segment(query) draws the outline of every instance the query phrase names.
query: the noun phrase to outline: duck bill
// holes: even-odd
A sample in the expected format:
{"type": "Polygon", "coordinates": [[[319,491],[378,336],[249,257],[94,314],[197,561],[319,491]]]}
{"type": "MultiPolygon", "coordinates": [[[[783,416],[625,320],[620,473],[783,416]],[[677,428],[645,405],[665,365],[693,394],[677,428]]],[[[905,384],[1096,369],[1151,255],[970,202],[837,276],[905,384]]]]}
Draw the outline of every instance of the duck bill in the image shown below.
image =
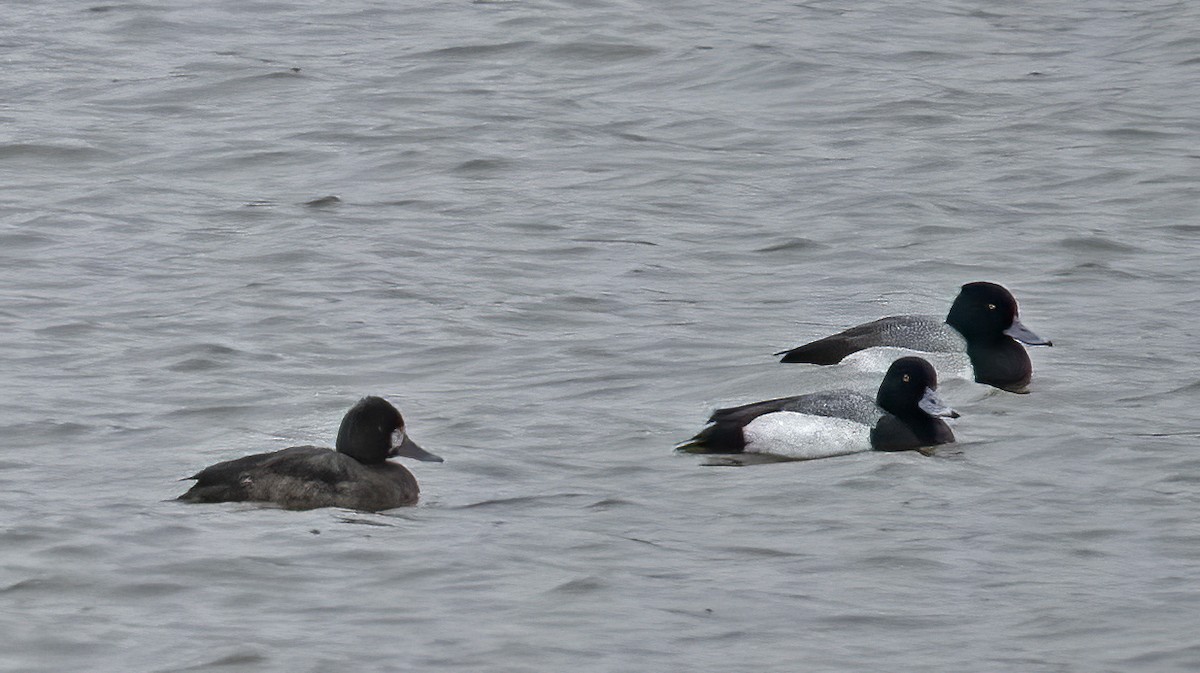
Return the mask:
{"type": "Polygon", "coordinates": [[[425,450],[410,439],[408,438],[407,434],[401,431],[396,433],[400,441],[394,445],[389,453],[389,457],[406,457],[422,461],[440,463],[445,461],[442,458],[425,450]]]}
{"type": "Polygon", "coordinates": [[[1014,318],[1011,326],[1002,332],[1005,334],[1025,344],[1035,346],[1053,346],[1050,340],[1043,339],[1022,324],[1018,319],[1014,318]]]}
{"type": "Polygon", "coordinates": [[[925,392],[922,398],[918,403],[918,407],[923,411],[932,417],[953,418],[958,418],[960,414],[942,402],[936,391],[931,388],[926,388],[925,392]]]}

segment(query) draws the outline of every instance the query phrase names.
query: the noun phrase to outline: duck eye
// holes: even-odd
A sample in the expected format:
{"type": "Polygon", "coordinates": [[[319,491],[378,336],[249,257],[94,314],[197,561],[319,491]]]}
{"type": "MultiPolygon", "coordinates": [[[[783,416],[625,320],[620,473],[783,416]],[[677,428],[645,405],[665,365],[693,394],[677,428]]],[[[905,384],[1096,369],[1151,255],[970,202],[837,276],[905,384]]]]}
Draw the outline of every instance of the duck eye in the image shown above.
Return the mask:
{"type": "Polygon", "coordinates": [[[902,381],[906,383],[910,382],[910,375],[905,373],[902,377],[902,381]]]}
{"type": "Polygon", "coordinates": [[[990,302],[987,306],[988,310],[994,310],[997,308],[995,304],[991,303],[990,302]]]}

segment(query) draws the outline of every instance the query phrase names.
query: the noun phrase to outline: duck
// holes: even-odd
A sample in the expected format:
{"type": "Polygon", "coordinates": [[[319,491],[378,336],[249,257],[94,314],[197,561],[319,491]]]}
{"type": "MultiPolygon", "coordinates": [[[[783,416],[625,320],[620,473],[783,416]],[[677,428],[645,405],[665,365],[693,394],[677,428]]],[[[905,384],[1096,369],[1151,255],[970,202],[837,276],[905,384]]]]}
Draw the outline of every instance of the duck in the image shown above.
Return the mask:
{"type": "Polygon", "coordinates": [[[937,393],[937,373],[932,365],[921,357],[907,356],[895,360],[885,374],[874,398],[847,388],[779,398],[716,410],[711,415],[705,428],[677,448],[679,452],[702,454],[756,454],[786,460],[806,460],[871,450],[889,452],[926,449],[956,441],[946,419],[959,418],[959,413],[945,404],[937,393]]]}
{"type": "Polygon", "coordinates": [[[420,492],[416,479],[408,469],[387,459],[400,456],[431,462],[443,462],[442,458],[425,450],[408,437],[403,417],[391,403],[381,397],[367,396],[359,400],[344,416],[337,435],[335,449],[315,446],[297,446],[216,463],[185,479],[196,481],[178,500],[189,503],[248,502],[269,503],[288,510],[304,510],[332,507],[374,512],[415,504],[420,492]]]}
{"type": "Polygon", "coordinates": [[[1019,320],[1017,301],[1005,287],[995,283],[981,281],[964,284],[944,320],[929,315],[906,315],[886,317],[850,328],[836,334],[775,354],[784,363],[836,364],[853,353],[876,347],[893,347],[928,353],[966,353],[976,382],[1014,393],[1027,393],[1032,376],[1032,364],[1023,344],[1034,346],[1053,346],[1052,342],[1037,335],[1019,320]]]}

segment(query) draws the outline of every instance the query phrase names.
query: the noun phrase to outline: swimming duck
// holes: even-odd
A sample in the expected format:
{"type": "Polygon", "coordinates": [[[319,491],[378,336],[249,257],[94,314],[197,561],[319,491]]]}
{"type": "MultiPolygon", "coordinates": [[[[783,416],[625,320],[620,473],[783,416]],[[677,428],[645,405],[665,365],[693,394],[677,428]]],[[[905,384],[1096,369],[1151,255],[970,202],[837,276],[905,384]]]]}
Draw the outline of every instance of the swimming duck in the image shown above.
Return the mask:
{"type": "Polygon", "coordinates": [[[836,364],[852,353],[875,347],[896,347],[931,353],[944,352],[965,352],[970,360],[975,381],[1012,392],[1025,393],[1032,375],[1032,365],[1027,353],[1020,344],[1052,346],[1052,342],[1038,336],[1019,321],[1017,301],[1006,288],[991,282],[974,282],[963,285],[945,320],[925,315],[905,315],[882,318],[777,354],[784,363],[836,364]]]}
{"type": "Polygon", "coordinates": [[[247,456],[211,465],[189,478],[197,482],[178,500],[194,503],[234,502],[264,502],[295,510],[336,507],[366,511],[379,511],[416,503],[420,489],[413,475],[404,467],[386,459],[400,455],[424,461],[442,462],[441,458],[421,448],[407,436],[404,421],[399,411],[384,398],[369,396],[362,399],[344,415],[336,440],[336,450],[313,446],[301,446],[247,456]]]}
{"type": "Polygon", "coordinates": [[[811,459],[869,450],[888,451],[913,450],[953,442],[955,437],[943,418],[958,418],[958,413],[944,404],[937,394],[937,376],[933,366],[920,357],[903,357],[894,361],[884,376],[875,398],[849,390],[832,390],[775,399],[713,411],[707,427],[676,449],[683,452],[709,454],[760,454],[788,459],[811,459]]]}

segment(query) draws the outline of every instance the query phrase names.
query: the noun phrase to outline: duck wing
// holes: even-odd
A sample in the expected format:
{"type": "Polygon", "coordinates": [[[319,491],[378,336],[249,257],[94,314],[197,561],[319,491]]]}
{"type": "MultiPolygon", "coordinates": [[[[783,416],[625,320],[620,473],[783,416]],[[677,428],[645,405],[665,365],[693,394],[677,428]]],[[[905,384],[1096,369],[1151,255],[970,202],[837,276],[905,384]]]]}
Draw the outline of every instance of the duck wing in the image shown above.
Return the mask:
{"type": "Polygon", "coordinates": [[[864,394],[849,390],[832,390],[775,399],[733,407],[714,410],[709,420],[710,423],[745,425],[756,418],[765,414],[784,411],[829,417],[844,418],[868,425],[873,425],[883,412],[876,405],[874,399],[864,394]]]}
{"type": "Polygon", "coordinates": [[[274,479],[301,480],[316,486],[324,486],[330,488],[347,479],[351,471],[360,467],[355,460],[327,448],[312,446],[299,446],[272,452],[256,454],[218,463],[205,468],[191,477],[196,483],[178,499],[190,502],[217,502],[255,500],[260,499],[257,495],[258,486],[266,478],[274,479]]]}
{"type": "Polygon", "coordinates": [[[836,364],[852,353],[875,347],[893,347],[924,351],[949,352],[962,348],[961,336],[957,338],[943,320],[935,316],[913,315],[887,317],[853,327],[833,335],[775,354],[782,355],[781,363],[808,363],[822,365],[836,364]]]}

